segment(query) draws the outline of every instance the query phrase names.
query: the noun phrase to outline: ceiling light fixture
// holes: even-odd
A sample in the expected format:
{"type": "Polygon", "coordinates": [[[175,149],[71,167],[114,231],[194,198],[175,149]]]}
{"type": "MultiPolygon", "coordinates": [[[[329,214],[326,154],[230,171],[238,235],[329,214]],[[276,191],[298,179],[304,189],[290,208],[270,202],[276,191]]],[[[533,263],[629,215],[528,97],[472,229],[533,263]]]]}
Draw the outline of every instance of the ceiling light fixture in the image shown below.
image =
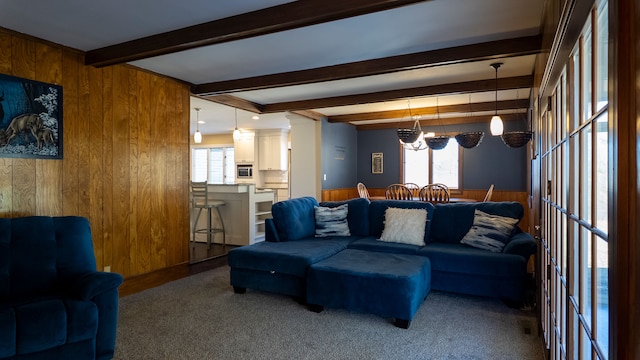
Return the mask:
{"type": "MultiPolygon", "coordinates": [[[[483,139],[484,133],[483,131],[475,131],[473,132],[465,132],[455,135],[456,140],[460,146],[467,149],[471,149],[477,147],[483,139]]],[[[473,117],[473,109],[471,105],[471,94],[469,94],[469,117],[473,117]]]]}
{"type": "Polygon", "coordinates": [[[195,133],[194,134],[194,143],[198,144],[202,142],[202,135],[200,131],[199,130],[199,125],[198,127],[199,121],[199,114],[200,108],[196,108],[198,107],[194,108],[196,111],[197,118],[196,125],[197,128],[195,133]]]}
{"type": "MultiPolygon", "coordinates": [[[[532,139],[533,133],[530,129],[525,131],[518,131],[506,132],[501,135],[502,140],[507,146],[511,148],[515,148],[522,147],[532,139]]],[[[519,94],[516,91],[516,102],[519,98],[519,94]]],[[[526,127],[530,127],[529,121],[526,121],[528,126],[526,127]]]]}
{"type": "Polygon", "coordinates": [[[489,65],[495,69],[495,113],[491,120],[490,124],[490,128],[491,134],[495,136],[502,135],[503,131],[503,122],[497,112],[497,108],[498,104],[497,105],[498,82],[498,68],[504,64],[502,63],[499,62],[489,65]]]}
{"type": "Polygon", "coordinates": [[[414,124],[412,129],[397,129],[397,133],[400,142],[405,149],[417,151],[427,149],[425,138],[424,134],[421,128],[419,121],[421,117],[420,115],[412,115],[411,110],[410,104],[410,100],[408,100],[408,107],[409,117],[414,120],[414,124]]]}
{"type": "Polygon", "coordinates": [[[439,150],[443,149],[448,145],[450,138],[445,129],[442,123],[440,118],[439,107],[439,99],[440,98],[436,97],[436,110],[437,120],[439,124],[443,131],[444,135],[438,135],[430,136],[425,139],[427,146],[433,150],[439,150]]]}
{"type": "Polygon", "coordinates": [[[233,138],[235,142],[239,141],[241,136],[240,131],[238,128],[237,112],[237,108],[234,108],[235,112],[235,128],[233,132],[233,138]]]}

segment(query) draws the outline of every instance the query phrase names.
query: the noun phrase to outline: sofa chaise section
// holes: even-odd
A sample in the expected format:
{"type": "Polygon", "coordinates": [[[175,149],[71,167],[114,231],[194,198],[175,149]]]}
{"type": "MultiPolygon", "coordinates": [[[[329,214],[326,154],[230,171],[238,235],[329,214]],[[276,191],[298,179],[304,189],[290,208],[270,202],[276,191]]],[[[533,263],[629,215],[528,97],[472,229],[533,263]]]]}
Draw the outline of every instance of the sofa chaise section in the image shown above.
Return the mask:
{"type": "MultiPolygon", "coordinates": [[[[353,235],[316,238],[315,207],[320,206],[314,197],[302,197],[272,204],[272,219],[266,219],[266,241],[243,247],[232,249],[227,257],[230,267],[230,280],[236,294],[244,292],[247,288],[293,296],[302,301],[306,298],[306,274],[310,265],[327,258],[347,248],[348,244],[359,237],[358,234],[366,234],[368,230],[368,200],[360,199],[348,203],[348,219],[350,231],[353,235]]],[[[340,205],[336,203],[331,206],[340,205]]]]}
{"type": "Polygon", "coordinates": [[[325,307],[346,309],[350,311],[369,313],[388,318],[393,318],[396,326],[406,329],[430,290],[430,260],[426,257],[415,255],[387,253],[353,249],[347,249],[331,257],[311,265],[307,278],[307,301],[312,311],[321,312],[325,307]]]}

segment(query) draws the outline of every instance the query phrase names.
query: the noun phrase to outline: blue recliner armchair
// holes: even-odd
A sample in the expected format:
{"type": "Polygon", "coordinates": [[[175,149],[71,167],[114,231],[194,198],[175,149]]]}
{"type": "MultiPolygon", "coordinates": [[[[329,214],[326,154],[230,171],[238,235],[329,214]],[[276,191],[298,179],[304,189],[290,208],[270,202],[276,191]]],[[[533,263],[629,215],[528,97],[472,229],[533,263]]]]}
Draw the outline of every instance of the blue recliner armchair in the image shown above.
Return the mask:
{"type": "Polygon", "coordinates": [[[123,280],[121,274],[97,272],[89,221],[82,217],[62,217],[32,216],[9,219],[0,219],[0,359],[111,359],[114,354],[118,309],[118,288],[123,280]]]}

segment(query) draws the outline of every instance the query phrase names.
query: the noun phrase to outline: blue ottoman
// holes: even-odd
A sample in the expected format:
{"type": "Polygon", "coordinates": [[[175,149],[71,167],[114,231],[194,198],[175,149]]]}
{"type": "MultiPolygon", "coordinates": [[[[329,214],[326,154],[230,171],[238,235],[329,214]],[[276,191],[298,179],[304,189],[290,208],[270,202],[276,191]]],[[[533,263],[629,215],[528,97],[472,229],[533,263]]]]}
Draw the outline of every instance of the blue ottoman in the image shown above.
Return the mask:
{"type": "Polygon", "coordinates": [[[346,249],[331,257],[311,265],[307,273],[307,303],[311,311],[320,312],[326,307],[346,309],[352,311],[375,314],[384,317],[395,319],[395,325],[402,328],[408,328],[413,317],[430,291],[430,260],[426,257],[415,255],[386,253],[352,249],[346,249]]]}

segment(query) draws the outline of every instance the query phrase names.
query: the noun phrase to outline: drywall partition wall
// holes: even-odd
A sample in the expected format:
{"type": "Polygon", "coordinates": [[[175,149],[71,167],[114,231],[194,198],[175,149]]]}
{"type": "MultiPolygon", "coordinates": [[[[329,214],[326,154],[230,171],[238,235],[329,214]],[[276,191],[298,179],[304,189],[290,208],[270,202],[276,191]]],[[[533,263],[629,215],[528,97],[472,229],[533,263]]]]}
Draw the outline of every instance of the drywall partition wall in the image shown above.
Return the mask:
{"type": "Polygon", "coordinates": [[[290,181],[289,186],[291,198],[306,196],[312,196],[317,199],[321,199],[321,166],[320,161],[321,147],[321,122],[289,112],[286,116],[290,121],[291,126],[290,137],[291,141],[290,172],[290,181]]]}
{"type": "MultiPolygon", "coordinates": [[[[493,183],[496,189],[508,191],[527,191],[527,153],[528,145],[518,148],[508,148],[499,136],[492,136],[486,124],[469,124],[464,126],[464,131],[484,131],[485,135],[480,145],[472,149],[463,149],[463,173],[462,186],[466,189],[486,189],[493,183]]],[[[523,127],[516,127],[517,123],[510,121],[505,123],[505,131],[525,130],[523,127]]]]}
{"type": "Polygon", "coordinates": [[[383,130],[372,130],[358,131],[358,157],[357,166],[358,182],[363,182],[367,187],[374,188],[385,188],[387,185],[398,182],[400,177],[400,148],[395,129],[385,129],[383,130]],[[379,174],[372,174],[371,153],[383,153],[383,173],[379,174]]]}
{"type": "MultiPolygon", "coordinates": [[[[485,135],[480,145],[472,149],[466,149],[460,148],[462,152],[462,188],[467,189],[486,189],[493,183],[496,189],[511,191],[526,191],[527,146],[515,149],[507,147],[499,136],[492,136],[489,131],[487,123],[430,127],[426,125],[422,127],[425,132],[432,131],[439,133],[445,131],[452,136],[460,132],[473,131],[484,131],[485,135]]],[[[383,188],[392,183],[400,181],[400,148],[395,129],[384,129],[380,130],[366,130],[358,131],[358,179],[371,188],[383,188]],[[375,174],[371,173],[371,152],[384,152],[384,174],[375,174]]],[[[505,125],[505,131],[523,130],[526,124],[509,121],[505,125]]]]}
{"type": "Polygon", "coordinates": [[[341,123],[333,123],[323,120],[322,125],[322,190],[354,187],[357,182],[357,174],[355,170],[357,166],[357,131],[353,125],[341,123]]]}

